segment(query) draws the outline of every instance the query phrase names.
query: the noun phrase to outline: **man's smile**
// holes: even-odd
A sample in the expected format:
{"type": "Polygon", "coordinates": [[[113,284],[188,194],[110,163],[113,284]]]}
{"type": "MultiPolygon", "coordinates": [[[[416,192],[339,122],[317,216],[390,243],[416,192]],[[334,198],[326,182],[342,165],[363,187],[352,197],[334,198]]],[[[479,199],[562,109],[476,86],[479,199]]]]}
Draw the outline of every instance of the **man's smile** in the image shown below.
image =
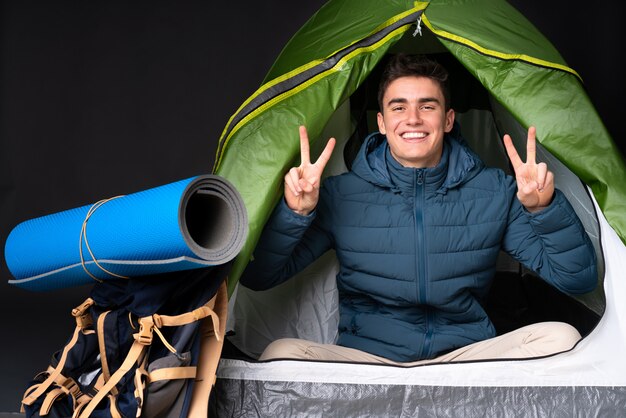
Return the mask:
{"type": "Polygon", "coordinates": [[[428,136],[428,134],[424,132],[405,132],[400,135],[403,139],[407,140],[418,139],[422,139],[428,136]]]}

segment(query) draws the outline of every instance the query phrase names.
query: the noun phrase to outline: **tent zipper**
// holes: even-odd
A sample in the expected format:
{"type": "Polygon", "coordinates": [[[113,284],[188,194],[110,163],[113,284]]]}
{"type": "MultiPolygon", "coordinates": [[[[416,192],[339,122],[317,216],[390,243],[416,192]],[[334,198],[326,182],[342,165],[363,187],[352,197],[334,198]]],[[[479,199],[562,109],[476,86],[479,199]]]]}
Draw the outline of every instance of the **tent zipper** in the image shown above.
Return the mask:
{"type": "Polygon", "coordinates": [[[389,20],[389,24],[372,33],[368,36],[356,42],[351,44],[322,60],[305,64],[290,72],[266,83],[257,90],[235,113],[227,123],[218,143],[213,173],[218,170],[222,156],[231,137],[238,129],[240,124],[245,124],[259,112],[267,110],[278,97],[294,90],[305,88],[308,81],[326,73],[330,73],[346,59],[357,50],[370,48],[386,38],[402,27],[408,28],[416,23],[417,19],[424,13],[422,5],[389,20]]]}

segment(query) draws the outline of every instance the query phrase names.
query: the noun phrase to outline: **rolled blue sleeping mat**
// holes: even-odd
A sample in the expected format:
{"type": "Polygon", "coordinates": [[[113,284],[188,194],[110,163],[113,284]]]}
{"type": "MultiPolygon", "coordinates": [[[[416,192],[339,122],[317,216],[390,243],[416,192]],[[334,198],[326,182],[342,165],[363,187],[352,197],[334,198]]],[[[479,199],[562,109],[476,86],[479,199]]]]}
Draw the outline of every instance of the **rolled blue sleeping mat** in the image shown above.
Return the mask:
{"type": "Polygon", "coordinates": [[[33,291],[45,291],[76,286],[114,278],[124,278],[192,269],[223,264],[233,259],[241,250],[248,232],[248,219],[243,201],[237,190],[224,178],[213,175],[202,175],[128,195],[103,200],[93,204],[25,221],[16,226],[8,236],[5,246],[5,260],[14,280],[9,280],[10,284],[33,291]]]}

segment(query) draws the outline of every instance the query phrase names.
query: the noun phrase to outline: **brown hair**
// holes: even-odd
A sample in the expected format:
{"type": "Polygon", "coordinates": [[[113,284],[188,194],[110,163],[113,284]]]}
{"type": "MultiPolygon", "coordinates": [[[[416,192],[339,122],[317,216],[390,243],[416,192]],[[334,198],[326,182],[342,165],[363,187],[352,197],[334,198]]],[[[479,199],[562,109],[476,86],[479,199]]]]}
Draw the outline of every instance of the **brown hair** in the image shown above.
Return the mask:
{"type": "Polygon", "coordinates": [[[439,84],[443,94],[445,102],[445,111],[449,110],[451,106],[450,99],[450,91],[448,83],[448,72],[442,65],[435,61],[422,55],[411,55],[402,53],[393,56],[387,64],[383,71],[379,85],[378,96],[378,103],[380,111],[383,112],[383,98],[386,90],[391,82],[399,78],[404,77],[424,77],[429,78],[439,84]]]}

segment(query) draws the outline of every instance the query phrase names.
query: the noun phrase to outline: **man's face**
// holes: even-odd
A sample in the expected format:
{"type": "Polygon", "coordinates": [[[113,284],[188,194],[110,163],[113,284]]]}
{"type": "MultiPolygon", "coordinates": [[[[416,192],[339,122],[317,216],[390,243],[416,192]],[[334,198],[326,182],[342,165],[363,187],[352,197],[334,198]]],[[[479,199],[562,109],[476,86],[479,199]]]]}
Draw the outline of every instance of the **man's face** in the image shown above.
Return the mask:
{"type": "Polygon", "coordinates": [[[379,129],[382,134],[386,135],[392,156],[401,164],[406,167],[423,168],[436,166],[439,162],[442,154],[444,133],[450,132],[453,126],[455,112],[451,109],[446,112],[443,93],[438,83],[426,77],[416,77],[410,76],[396,79],[388,85],[383,97],[383,106],[382,113],[378,113],[377,118],[379,129]]]}

